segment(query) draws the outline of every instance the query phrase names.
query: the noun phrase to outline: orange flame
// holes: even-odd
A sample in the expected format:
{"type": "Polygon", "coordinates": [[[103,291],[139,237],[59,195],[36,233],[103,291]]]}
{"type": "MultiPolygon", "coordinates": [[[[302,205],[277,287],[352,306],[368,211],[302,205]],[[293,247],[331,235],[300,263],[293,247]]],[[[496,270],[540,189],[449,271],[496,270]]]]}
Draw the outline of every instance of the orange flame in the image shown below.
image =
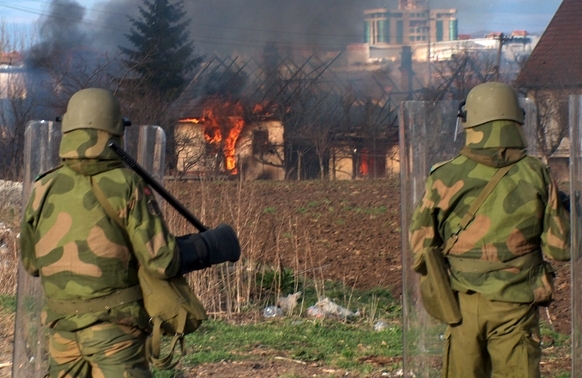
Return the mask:
{"type": "Polygon", "coordinates": [[[197,124],[205,121],[204,120],[203,118],[185,118],[178,121],[181,123],[190,123],[197,124]]]}
{"type": "Polygon", "coordinates": [[[367,149],[363,149],[360,155],[360,162],[359,173],[363,176],[364,176],[368,175],[369,171],[369,158],[368,151],[367,149]]]}
{"type": "Polygon", "coordinates": [[[234,126],[230,130],[223,147],[225,153],[226,161],[226,167],[234,174],[238,173],[236,166],[235,149],[236,143],[245,124],[244,119],[241,118],[233,120],[234,126]]]}
{"type": "Polygon", "coordinates": [[[245,125],[243,117],[243,109],[242,104],[235,102],[230,102],[218,99],[209,99],[205,105],[202,118],[204,126],[203,125],[204,136],[207,143],[214,146],[215,150],[221,150],[225,160],[225,167],[231,174],[237,174],[238,170],[236,164],[236,145],[240,135],[245,125]]]}
{"type": "Polygon", "coordinates": [[[186,123],[201,124],[203,129],[204,137],[207,144],[212,146],[215,152],[221,151],[224,157],[225,163],[225,169],[232,174],[237,174],[238,170],[236,163],[236,144],[245,125],[245,121],[243,117],[243,108],[242,103],[226,101],[220,98],[207,98],[205,103],[202,117],[180,119],[179,123],[186,123]]]}

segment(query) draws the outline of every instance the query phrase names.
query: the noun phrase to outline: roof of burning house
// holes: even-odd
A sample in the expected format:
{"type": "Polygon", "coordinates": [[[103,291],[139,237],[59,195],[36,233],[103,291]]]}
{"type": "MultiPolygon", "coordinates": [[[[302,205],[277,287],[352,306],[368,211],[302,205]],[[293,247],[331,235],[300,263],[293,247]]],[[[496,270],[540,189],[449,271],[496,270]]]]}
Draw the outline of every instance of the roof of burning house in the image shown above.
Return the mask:
{"type": "Polygon", "coordinates": [[[516,83],[519,87],[528,88],[547,88],[551,89],[562,88],[582,87],[582,51],[579,47],[582,40],[582,0],[563,0],[517,79],[516,83]]]}

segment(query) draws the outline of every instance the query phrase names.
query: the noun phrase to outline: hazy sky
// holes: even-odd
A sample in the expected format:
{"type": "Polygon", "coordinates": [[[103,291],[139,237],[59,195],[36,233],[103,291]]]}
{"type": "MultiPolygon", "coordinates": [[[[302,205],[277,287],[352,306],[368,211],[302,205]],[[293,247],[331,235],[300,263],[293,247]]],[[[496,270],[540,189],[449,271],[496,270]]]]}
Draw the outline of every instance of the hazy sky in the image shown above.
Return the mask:
{"type": "Polygon", "coordinates": [[[540,33],[544,31],[562,1],[560,0],[432,0],[430,4],[431,8],[456,8],[459,21],[459,32],[469,34],[482,30],[507,32],[518,29],[524,29],[532,33],[540,33]]]}
{"type": "MultiPolygon", "coordinates": [[[[516,29],[523,29],[537,31],[544,30],[551,18],[560,4],[562,0],[430,0],[430,8],[456,8],[458,12],[460,28],[462,33],[469,33],[483,29],[494,30],[507,27],[514,24],[516,29]]],[[[50,0],[0,0],[0,15],[7,21],[18,23],[33,23],[42,13],[47,13],[50,0]]],[[[101,0],[79,0],[78,2],[87,8],[90,16],[103,12],[103,4],[109,2],[101,0]]],[[[391,7],[395,4],[396,0],[377,1],[369,0],[370,8],[383,3],[391,7]]],[[[215,0],[190,0],[185,3],[207,3],[206,7],[211,7],[215,0]]],[[[334,0],[340,8],[342,3],[349,4],[353,0],[334,0]]],[[[287,2],[291,8],[295,2],[302,3],[301,1],[289,0],[287,2]]],[[[237,0],[238,3],[244,3],[246,0],[237,0]]],[[[123,0],[114,0],[111,2],[123,2],[123,0]]],[[[310,0],[315,4],[320,0],[310,0]]],[[[364,6],[367,1],[360,1],[364,6]]]]}
{"type": "MultiPolygon", "coordinates": [[[[185,7],[191,20],[191,35],[196,45],[204,49],[229,50],[258,48],[270,40],[294,43],[306,43],[333,48],[350,43],[363,42],[363,10],[380,6],[397,8],[397,0],[184,0],[185,7]]],[[[460,33],[481,36],[484,31],[499,31],[507,33],[519,29],[524,29],[531,33],[543,33],[562,0],[431,0],[430,8],[456,8],[460,33]]],[[[96,36],[90,39],[104,44],[109,43],[116,46],[127,31],[127,13],[138,18],[137,7],[143,0],[0,0],[0,18],[9,23],[22,23],[28,25],[39,25],[38,19],[50,14],[50,3],[73,4],[86,8],[81,20],[69,20],[82,28],[91,26],[96,36]]],[[[62,28],[68,24],[56,21],[62,28]]],[[[65,17],[71,16],[65,12],[65,17]]]]}

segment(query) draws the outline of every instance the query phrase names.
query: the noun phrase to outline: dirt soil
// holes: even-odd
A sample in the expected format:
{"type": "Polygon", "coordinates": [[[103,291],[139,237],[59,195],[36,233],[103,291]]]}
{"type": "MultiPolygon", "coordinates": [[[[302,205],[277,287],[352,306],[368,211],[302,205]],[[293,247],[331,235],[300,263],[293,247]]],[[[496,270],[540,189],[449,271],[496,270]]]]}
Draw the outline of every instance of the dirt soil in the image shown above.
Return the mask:
{"type": "MultiPolygon", "coordinates": [[[[254,245],[263,245],[254,256],[257,260],[294,269],[301,266],[318,267],[317,274],[326,279],[344,282],[349,286],[364,289],[382,286],[389,288],[395,298],[401,298],[402,291],[401,272],[400,194],[398,184],[396,180],[344,181],[323,182],[315,181],[291,182],[255,182],[252,191],[252,201],[257,201],[262,214],[272,214],[262,218],[265,239],[254,245]],[[274,235],[287,231],[280,225],[286,222],[299,234],[304,235],[301,242],[307,252],[302,256],[284,246],[273,246],[274,235]]],[[[262,351],[257,351],[257,357],[245,362],[223,362],[215,364],[204,364],[183,373],[183,377],[336,377],[360,377],[356,374],[327,366],[293,360],[280,356],[271,356],[262,351]]],[[[570,333],[570,286],[569,263],[555,263],[557,300],[541,312],[542,321],[548,322],[557,332],[570,333]]],[[[0,318],[0,377],[10,377],[13,334],[13,316],[5,315],[0,318]]],[[[542,365],[543,376],[552,376],[551,371],[570,371],[569,348],[562,358],[550,359],[544,354],[542,365]]],[[[174,188],[177,197],[185,203],[191,198],[203,198],[205,189],[194,184],[185,191],[174,188]]],[[[373,361],[380,367],[399,363],[399,358],[373,361]]],[[[241,245],[248,245],[244,239],[251,236],[241,229],[241,245]]],[[[198,208],[199,204],[188,204],[190,208],[198,208]]],[[[376,376],[399,376],[385,373],[376,376]]],[[[551,345],[551,340],[545,340],[546,345],[551,345]]],[[[232,191],[241,190],[234,185],[232,191]]]]}

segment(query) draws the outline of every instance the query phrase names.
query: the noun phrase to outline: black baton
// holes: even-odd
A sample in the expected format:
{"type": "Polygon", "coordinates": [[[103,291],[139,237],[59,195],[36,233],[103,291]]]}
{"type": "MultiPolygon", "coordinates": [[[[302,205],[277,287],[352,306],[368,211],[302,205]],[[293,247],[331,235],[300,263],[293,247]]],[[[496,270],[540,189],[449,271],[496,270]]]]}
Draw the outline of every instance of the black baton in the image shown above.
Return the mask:
{"type": "Polygon", "coordinates": [[[123,161],[140,176],[144,179],[144,181],[163,197],[173,207],[193,225],[201,232],[207,231],[209,229],[205,226],[190,212],[147,172],[128,154],[121,148],[112,143],[111,142],[108,146],[116,153],[120,156],[123,161]]]}

